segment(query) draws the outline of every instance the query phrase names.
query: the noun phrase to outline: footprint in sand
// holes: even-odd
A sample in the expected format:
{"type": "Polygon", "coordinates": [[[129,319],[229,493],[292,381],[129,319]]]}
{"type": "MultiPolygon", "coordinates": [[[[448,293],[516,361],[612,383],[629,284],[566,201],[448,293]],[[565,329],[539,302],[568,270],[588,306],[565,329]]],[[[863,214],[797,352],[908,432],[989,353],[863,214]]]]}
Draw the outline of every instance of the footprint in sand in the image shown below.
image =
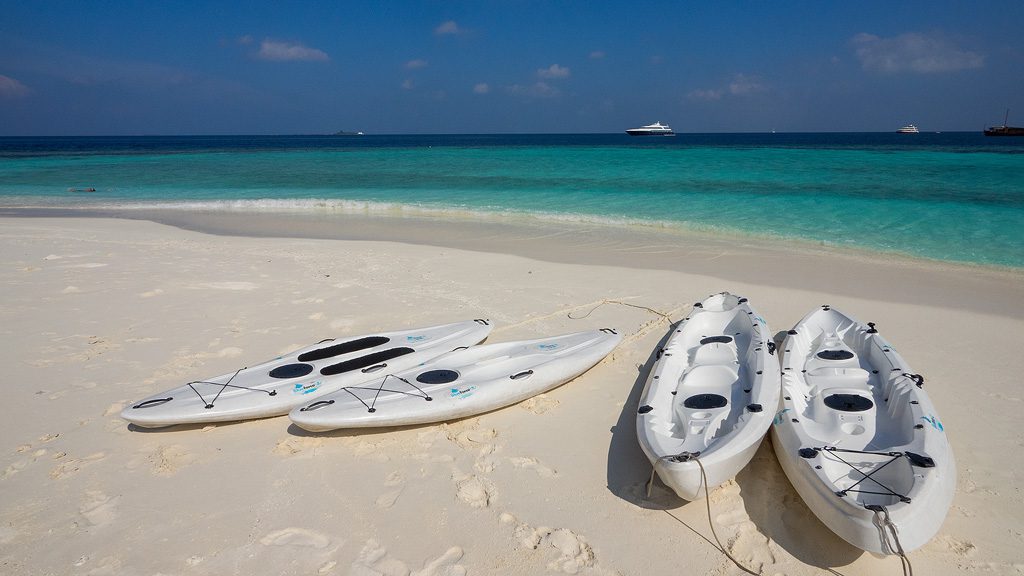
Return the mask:
{"type": "Polygon", "coordinates": [[[170,476],[175,474],[182,468],[191,464],[196,461],[197,457],[193,454],[189,453],[186,448],[180,445],[168,445],[164,446],[159,446],[156,451],[147,457],[151,465],[151,470],[154,475],[161,476],[170,476]]]}
{"type": "Polygon", "coordinates": [[[485,478],[473,475],[463,475],[456,471],[453,475],[452,478],[456,485],[456,494],[459,499],[464,502],[475,508],[484,508],[488,507],[495,494],[495,489],[492,483],[485,478]]]}
{"type": "MultiPolygon", "coordinates": [[[[107,457],[104,452],[98,452],[81,459],[71,458],[62,461],[48,474],[51,478],[58,480],[75,474],[87,465],[107,457]]],[[[62,458],[67,455],[64,453],[60,453],[62,458]]]]}
{"type": "Polygon", "coordinates": [[[515,468],[532,470],[538,474],[541,478],[552,478],[558,475],[557,471],[542,464],[535,458],[527,457],[514,457],[509,459],[515,468]]]}
{"type": "Polygon", "coordinates": [[[394,488],[382,494],[377,498],[375,502],[378,508],[385,509],[391,509],[394,505],[404,489],[404,476],[398,471],[394,471],[387,476],[384,482],[385,487],[394,488]]]}
{"type": "Polygon", "coordinates": [[[120,497],[118,496],[111,497],[100,491],[87,491],[85,500],[80,507],[79,511],[84,518],[93,526],[99,527],[107,525],[117,518],[118,514],[117,510],[120,497]]]}
{"type": "Polygon", "coordinates": [[[118,415],[122,412],[124,408],[128,403],[128,401],[120,401],[111,404],[102,414],[105,417],[113,416],[118,415]]]}
{"type": "Polygon", "coordinates": [[[278,442],[272,451],[273,454],[284,457],[296,457],[311,458],[315,456],[317,449],[323,445],[323,439],[318,437],[290,437],[278,442]]]}
{"type": "Polygon", "coordinates": [[[524,409],[535,414],[542,414],[558,406],[560,403],[557,399],[551,398],[544,394],[540,394],[529,399],[521,403],[520,406],[524,409]]]}
{"type": "Polygon", "coordinates": [[[474,462],[474,469],[481,474],[486,474],[492,472],[498,466],[499,462],[498,458],[494,454],[499,448],[492,444],[483,444],[479,450],[477,457],[474,462]]]}
{"type": "MultiPolygon", "coordinates": [[[[582,569],[594,567],[596,562],[593,550],[583,537],[570,530],[564,528],[556,529],[545,527],[534,528],[525,523],[516,525],[512,536],[519,544],[525,548],[539,551],[550,558],[547,569],[568,574],[578,574],[582,569]]],[[[503,516],[503,521],[508,519],[503,516]]]]}
{"type": "Polygon", "coordinates": [[[497,437],[497,431],[493,429],[483,428],[479,428],[479,420],[475,419],[466,423],[442,424],[441,428],[449,440],[455,443],[460,447],[467,450],[476,450],[484,446],[491,444],[493,439],[497,437]]]}
{"type": "Polygon", "coordinates": [[[268,533],[267,535],[260,539],[260,543],[266,546],[286,546],[293,547],[322,549],[327,547],[331,543],[330,538],[319,532],[307,529],[295,527],[289,527],[268,533]]]}
{"type": "Polygon", "coordinates": [[[943,550],[951,552],[958,557],[963,558],[968,558],[974,556],[977,552],[977,547],[970,541],[956,539],[950,536],[940,536],[933,541],[936,546],[943,550]]]}
{"type": "Polygon", "coordinates": [[[364,546],[355,562],[350,567],[349,576],[464,576],[468,573],[465,568],[457,563],[465,555],[461,547],[451,547],[443,554],[435,559],[426,561],[422,570],[411,571],[405,563],[390,556],[386,548],[375,540],[368,540],[364,546]]]}

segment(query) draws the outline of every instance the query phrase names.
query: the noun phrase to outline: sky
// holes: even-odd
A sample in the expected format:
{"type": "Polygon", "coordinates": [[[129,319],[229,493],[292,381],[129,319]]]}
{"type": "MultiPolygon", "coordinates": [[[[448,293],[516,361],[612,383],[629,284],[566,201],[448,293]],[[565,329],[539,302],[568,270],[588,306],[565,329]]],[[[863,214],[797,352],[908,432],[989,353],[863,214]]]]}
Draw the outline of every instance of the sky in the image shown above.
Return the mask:
{"type": "Polygon", "coordinates": [[[612,133],[659,120],[679,132],[768,132],[892,131],[911,122],[924,131],[974,131],[1002,122],[1008,108],[1011,126],[1024,124],[1024,1],[678,1],[384,0],[193,2],[0,0],[0,136],[55,135],[319,134],[343,130],[379,134],[512,133],[612,133]]]}

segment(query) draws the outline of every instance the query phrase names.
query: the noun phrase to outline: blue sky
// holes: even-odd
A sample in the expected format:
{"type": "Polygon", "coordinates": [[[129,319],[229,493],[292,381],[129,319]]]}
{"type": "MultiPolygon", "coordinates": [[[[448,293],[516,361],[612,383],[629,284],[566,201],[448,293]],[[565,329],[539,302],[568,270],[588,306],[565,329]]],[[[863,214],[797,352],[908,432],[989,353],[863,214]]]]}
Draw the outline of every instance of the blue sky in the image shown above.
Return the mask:
{"type": "Polygon", "coordinates": [[[977,130],[1002,120],[1005,109],[1011,108],[1011,124],[1024,125],[1024,2],[866,1],[749,2],[485,1],[188,2],[0,1],[0,135],[197,134],[305,134],[357,129],[369,133],[480,133],[613,132],[659,120],[682,132],[791,131],[889,131],[910,122],[927,131],[977,130]]]}

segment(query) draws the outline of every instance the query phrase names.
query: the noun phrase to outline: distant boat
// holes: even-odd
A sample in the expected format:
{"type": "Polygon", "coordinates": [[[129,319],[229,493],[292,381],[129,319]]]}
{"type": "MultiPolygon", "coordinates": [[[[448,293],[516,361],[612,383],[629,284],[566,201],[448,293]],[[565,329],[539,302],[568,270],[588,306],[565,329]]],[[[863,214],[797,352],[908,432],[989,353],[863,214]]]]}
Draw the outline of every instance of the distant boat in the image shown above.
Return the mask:
{"type": "Polygon", "coordinates": [[[344,130],[335,133],[332,135],[339,136],[362,136],[363,134],[364,133],[360,131],[358,132],[342,131],[344,130]]]}
{"type": "Polygon", "coordinates": [[[1015,127],[1007,126],[1008,114],[1008,108],[1004,117],[1004,124],[1001,126],[996,126],[987,128],[983,131],[985,136],[1024,136],[1024,127],[1015,127]]]}
{"type": "Polygon", "coordinates": [[[919,129],[913,124],[910,124],[900,128],[895,132],[906,134],[912,133],[914,134],[919,133],[919,129]]]}
{"type": "Polygon", "coordinates": [[[626,133],[632,136],[674,136],[675,134],[669,126],[657,122],[653,124],[626,130],[626,133]]]}

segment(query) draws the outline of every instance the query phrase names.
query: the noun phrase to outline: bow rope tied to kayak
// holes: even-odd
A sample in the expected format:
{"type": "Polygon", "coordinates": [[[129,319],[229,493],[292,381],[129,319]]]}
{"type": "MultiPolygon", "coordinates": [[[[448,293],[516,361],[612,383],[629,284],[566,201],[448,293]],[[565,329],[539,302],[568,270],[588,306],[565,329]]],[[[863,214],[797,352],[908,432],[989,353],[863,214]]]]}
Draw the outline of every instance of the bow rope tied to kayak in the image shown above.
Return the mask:
{"type": "MultiPolygon", "coordinates": [[[[896,497],[903,503],[911,503],[910,498],[893,490],[872,476],[888,465],[906,456],[913,466],[934,467],[934,461],[930,458],[909,452],[874,452],[843,449],[832,447],[810,448],[834,461],[842,462],[864,477],[849,487],[835,492],[837,497],[845,497],[851,492],[896,497]],[[866,473],[837,454],[837,452],[891,457],[888,461],[866,473]],[[882,492],[863,490],[853,490],[865,480],[869,480],[887,492],[882,492]]],[[[873,522],[878,529],[882,540],[887,548],[901,559],[904,576],[913,576],[912,566],[899,540],[897,526],[893,523],[886,507],[878,504],[865,504],[864,507],[874,513],[873,522]]],[[[918,375],[904,374],[920,386],[924,379],[918,375]]]]}
{"type": "Polygon", "coordinates": [[[909,559],[906,555],[899,541],[896,526],[891,520],[889,513],[885,506],[877,505],[865,505],[866,508],[874,513],[873,522],[880,532],[885,543],[888,548],[896,553],[900,557],[904,575],[907,576],[913,576],[913,570],[909,559]]]}
{"type": "Polygon", "coordinates": [[[649,307],[629,303],[616,300],[604,299],[592,308],[585,314],[581,316],[574,316],[571,312],[566,315],[570,319],[582,319],[586,318],[596,310],[602,306],[609,304],[613,304],[645,310],[662,317],[671,323],[672,321],[669,315],[665,313],[649,307]]]}
{"type": "MultiPolygon", "coordinates": [[[[744,566],[734,557],[730,553],[722,543],[717,535],[712,518],[710,506],[709,492],[707,483],[705,470],[702,463],[699,458],[700,452],[689,452],[685,451],[675,455],[661,456],[652,468],[651,476],[647,484],[647,497],[650,498],[656,474],[657,462],[665,461],[676,462],[684,462],[693,461],[697,463],[700,469],[701,475],[701,484],[704,490],[707,515],[709,526],[716,542],[719,548],[727,558],[741,570],[746,573],[756,576],[760,576],[762,572],[756,572],[744,566]]],[[[667,510],[665,512],[678,521],[683,522],[667,510]]]]}

